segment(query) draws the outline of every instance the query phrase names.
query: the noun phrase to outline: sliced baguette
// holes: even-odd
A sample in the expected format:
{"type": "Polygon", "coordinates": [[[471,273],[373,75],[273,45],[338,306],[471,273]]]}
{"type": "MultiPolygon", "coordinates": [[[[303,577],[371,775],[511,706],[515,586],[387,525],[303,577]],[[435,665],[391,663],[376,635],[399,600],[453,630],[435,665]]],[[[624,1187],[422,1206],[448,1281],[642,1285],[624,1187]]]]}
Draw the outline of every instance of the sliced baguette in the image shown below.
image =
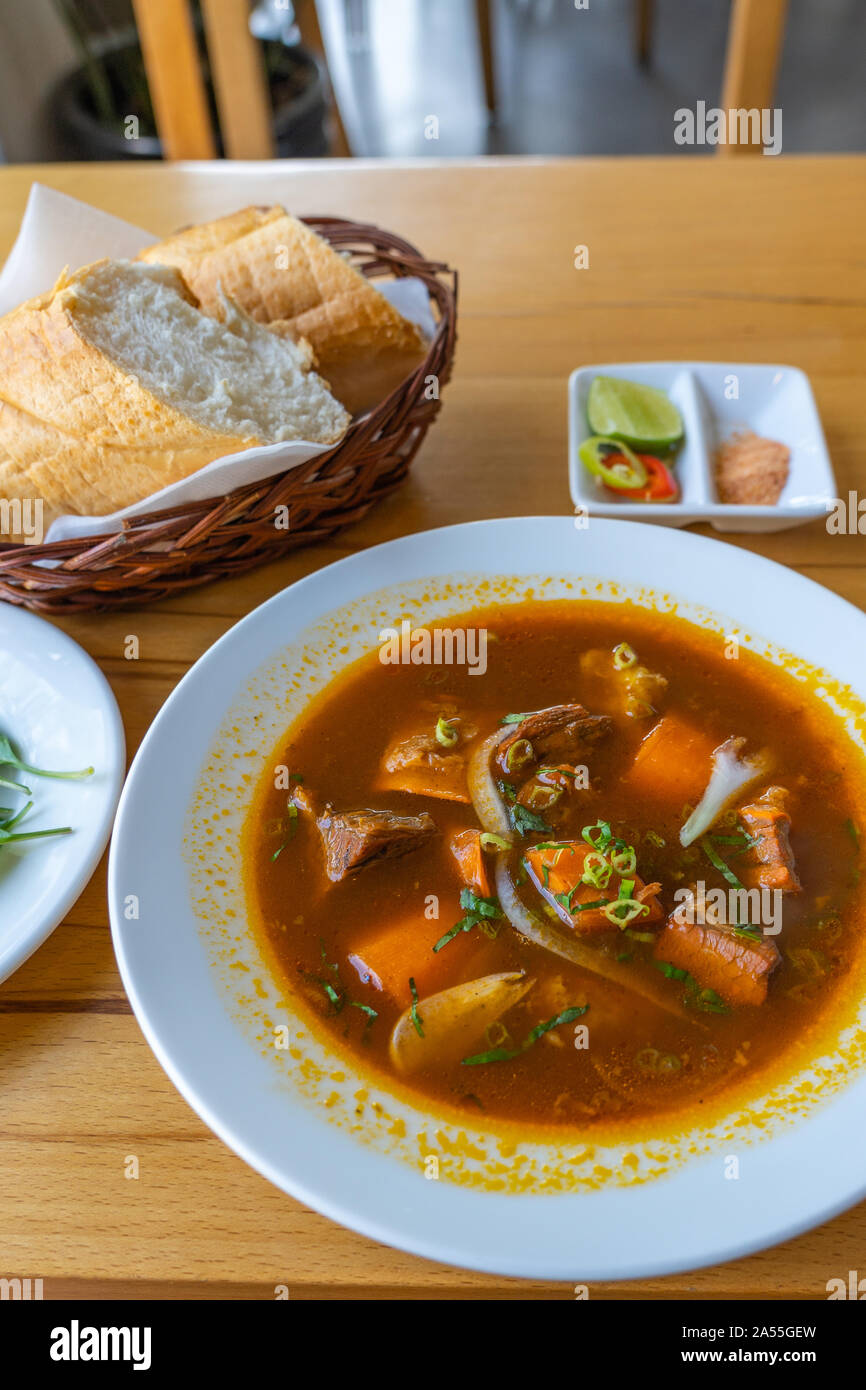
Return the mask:
{"type": "Polygon", "coordinates": [[[425,345],[417,327],[404,318],[362,274],[310,228],[278,206],[266,209],[248,208],[208,224],[193,227],[143,252],[140,258],[148,262],[174,265],[179,269],[206,312],[219,318],[226,295],[259,323],[271,325],[281,337],[309,340],[319,368],[337,397],[355,414],[380,400],[423,360],[425,345]]]}
{"type": "MultiPolygon", "coordinates": [[[[60,514],[104,515],[138,502],[220,457],[254,447],[292,439],[332,445],[344,434],[350,418],[309,365],[309,351],[266,332],[230,305],[224,305],[224,323],[202,315],[177,269],[119,261],[102,261],[58,282],[53,291],[27,303],[0,320],[0,499],[43,499],[45,528],[60,514]]],[[[7,509],[0,516],[2,538],[16,540],[7,509]]]]}

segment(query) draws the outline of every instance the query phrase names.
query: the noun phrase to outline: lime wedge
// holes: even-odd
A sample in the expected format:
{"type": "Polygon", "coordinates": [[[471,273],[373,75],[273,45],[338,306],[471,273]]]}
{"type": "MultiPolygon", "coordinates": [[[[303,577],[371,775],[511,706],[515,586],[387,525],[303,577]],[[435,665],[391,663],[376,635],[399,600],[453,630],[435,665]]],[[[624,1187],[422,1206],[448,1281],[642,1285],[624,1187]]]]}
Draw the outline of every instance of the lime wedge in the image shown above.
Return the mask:
{"type": "Polygon", "coordinates": [[[683,423],[680,414],[665,392],[655,388],[621,379],[598,375],[592,382],[588,398],[587,413],[590,428],[595,435],[622,439],[636,449],[650,450],[671,447],[683,437],[683,423]]]}

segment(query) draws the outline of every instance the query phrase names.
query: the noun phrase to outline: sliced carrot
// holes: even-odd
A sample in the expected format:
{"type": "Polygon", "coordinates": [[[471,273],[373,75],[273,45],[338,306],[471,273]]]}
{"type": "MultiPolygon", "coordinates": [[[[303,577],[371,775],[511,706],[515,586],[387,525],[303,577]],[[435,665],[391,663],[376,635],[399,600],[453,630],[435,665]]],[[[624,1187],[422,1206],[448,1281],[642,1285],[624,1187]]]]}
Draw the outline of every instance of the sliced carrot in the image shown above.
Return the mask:
{"type": "Polygon", "coordinates": [[[680,807],[686,803],[698,801],[706,788],[711,774],[712,754],[719,740],[698,729],[677,714],[665,714],[640,743],[631,767],[624,779],[625,784],[639,794],[680,807]]]}
{"type": "Polygon", "coordinates": [[[653,925],[663,918],[664,913],[657,899],[659,884],[647,885],[635,873],[619,876],[613,873],[604,889],[582,882],[586,857],[594,851],[583,841],[570,841],[528,850],[525,857],[533,882],[545,898],[579,934],[616,929],[616,925],[605,914],[601,907],[580,909],[582,904],[616,901],[623,878],[633,881],[632,897],[647,904],[649,912],[636,918],[630,925],[640,930],[653,925]],[[568,895],[568,903],[562,901],[563,895],[568,895]]]}
{"type": "Polygon", "coordinates": [[[450,839],[449,846],[456,860],[464,883],[480,896],[489,897],[491,892],[488,874],[481,841],[481,831],[474,829],[468,829],[454,834],[450,839]]]}
{"type": "MultiPolygon", "coordinates": [[[[410,978],[414,979],[418,995],[422,998],[464,978],[474,958],[481,955],[490,943],[475,927],[470,933],[460,933],[437,953],[432,949],[453,923],[448,920],[430,921],[417,913],[390,922],[349,955],[349,960],[362,982],[381,992],[398,1007],[405,1008],[411,1001],[410,978]]],[[[462,916],[460,908],[455,907],[453,922],[462,916]]]]}

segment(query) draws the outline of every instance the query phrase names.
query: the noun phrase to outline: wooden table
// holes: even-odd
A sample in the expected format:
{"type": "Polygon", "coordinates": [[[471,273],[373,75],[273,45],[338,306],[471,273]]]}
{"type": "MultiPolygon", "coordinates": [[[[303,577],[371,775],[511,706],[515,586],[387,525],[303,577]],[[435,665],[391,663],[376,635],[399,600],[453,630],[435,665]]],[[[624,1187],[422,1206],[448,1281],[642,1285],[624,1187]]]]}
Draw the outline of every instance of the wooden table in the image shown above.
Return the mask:
{"type": "MultiPolygon", "coordinates": [[[[862,401],[866,368],[866,158],[702,159],[687,155],[668,160],[514,161],[398,166],[374,163],[11,168],[0,171],[0,255],[10,247],[34,177],[160,233],[255,202],[279,199],[296,211],[350,216],[387,225],[461,269],[462,316],[455,378],[444,394],[444,408],[405,487],[338,539],[239,579],[212,585],[143,611],[68,619],[60,624],[99,661],[120,701],[131,754],[175,683],[211,644],[250,609],[307,572],[369,545],[409,532],[486,516],[570,512],[566,467],[566,376],[581,362],[678,358],[784,362],[802,366],[813,380],[842,494],[862,484],[864,447],[862,401]],[[141,661],[124,661],[124,637],[140,638],[141,661]],[[578,243],[589,248],[589,269],[573,268],[578,243]]],[[[213,1137],[171,1086],[143,1040],[120,985],[110,942],[103,863],[67,921],[0,991],[0,1275],[43,1276],[46,1296],[272,1297],[275,1283],[288,1283],[293,1297],[571,1297],[570,1286],[513,1281],[454,1270],[390,1250],[332,1224],[274,1189],[213,1137]],[[140,1158],[141,1180],[124,1179],[124,1160],[132,1152],[140,1158]]],[[[687,1275],[591,1288],[592,1298],[824,1297],[827,1278],[866,1267],[866,1204],[806,1236],[745,1260],[687,1275]]],[[[789,564],[866,609],[863,538],[829,535],[819,521],[796,530],[732,541],[789,564]]]]}

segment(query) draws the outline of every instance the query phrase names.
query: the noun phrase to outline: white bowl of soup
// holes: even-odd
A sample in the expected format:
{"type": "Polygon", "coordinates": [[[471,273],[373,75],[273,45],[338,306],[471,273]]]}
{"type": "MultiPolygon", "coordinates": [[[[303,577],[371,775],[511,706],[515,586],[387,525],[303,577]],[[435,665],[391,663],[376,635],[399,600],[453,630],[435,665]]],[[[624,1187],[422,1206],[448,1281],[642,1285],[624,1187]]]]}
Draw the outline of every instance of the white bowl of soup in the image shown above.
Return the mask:
{"type": "Polygon", "coordinates": [[[141,748],[122,801],[110,870],[113,933],[126,986],[149,1041],[186,1098],[233,1149],[287,1191],[355,1229],[432,1258],[503,1273],[578,1279],[642,1276],[726,1259],[786,1237],[858,1199],[864,1187],[856,1159],[864,1099],[862,914],[858,881],[864,794],[862,615],[797,574],[719,543],[625,523],[538,518],[454,527],[377,547],[305,579],[252,614],[204,657],[167,703],[141,748]],[[161,864],[134,919],[126,915],[147,863],[161,864]],[[169,758],[175,795],[165,807],[164,768],[169,758]]]}

